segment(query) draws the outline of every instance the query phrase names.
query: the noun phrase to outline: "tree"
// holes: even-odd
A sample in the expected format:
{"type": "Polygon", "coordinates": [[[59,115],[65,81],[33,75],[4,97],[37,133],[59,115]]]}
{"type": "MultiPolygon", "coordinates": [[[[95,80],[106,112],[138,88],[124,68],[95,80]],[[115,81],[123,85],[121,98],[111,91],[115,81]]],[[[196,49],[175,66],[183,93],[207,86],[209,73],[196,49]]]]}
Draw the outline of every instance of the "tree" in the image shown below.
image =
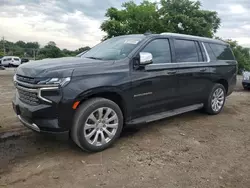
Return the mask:
{"type": "Polygon", "coordinates": [[[40,46],[38,42],[27,42],[26,44],[26,48],[29,48],[38,49],[40,46]]]}
{"type": "Polygon", "coordinates": [[[159,6],[155,3],[144,1],[138,5],[131,1],[126,3],[122,4],[123,9],[119,10],[112,7],[108,9],[105,15],[108,19],[101,24],[101,29],[107,33],[104,39],[126,34],[131,34],[144,33],[150,31],[153,33],[171,32],[195,35],[209,37],[213,37],[220,25],[220,19],[218,16],[217,12],[205,10],[201,10],[201,4],[199,1],[195,2],[190,0],[161,0],[159,6]]]}
{"type": "Polygon", "coordinates": [[[26,43],[23,41],[17,41],[15,44],[20,47],[22,48],[26,48],[26,43]]]}
{"type": "Polygon", "coordinates": [[[83,52],[91,49],[89,46],[84,46],[86,47],[82,47],[75,51],[76,53],[76,55],[83,52]]]}
{"type": "Polygon", "coordinates": [[[249,48],[245,48],[239,45],[238,45],[237,41],[227,40],[225,41],[228,43],[229,43],[232,49],[236,59],[238,62],[238,67],[239,73],[244,69],[249,71],[250,69],[250,50],[249,48]]]}
{"type": "Polygon", "coordinates": [[[56,46],[56,43],[53,41],[51,41],[47,43],[49,44],[47,45],[52,46],[56,46]]]}
{"type": "Polygon", "coordinates": [[[40,48],[39,54],[39,58],[38,56],[39,60],[41,57],[54,58],[62,57],[64,56],[61,50],[56,46],[55,42],[50,41],[48,44],[41,49],[40,48]]]}

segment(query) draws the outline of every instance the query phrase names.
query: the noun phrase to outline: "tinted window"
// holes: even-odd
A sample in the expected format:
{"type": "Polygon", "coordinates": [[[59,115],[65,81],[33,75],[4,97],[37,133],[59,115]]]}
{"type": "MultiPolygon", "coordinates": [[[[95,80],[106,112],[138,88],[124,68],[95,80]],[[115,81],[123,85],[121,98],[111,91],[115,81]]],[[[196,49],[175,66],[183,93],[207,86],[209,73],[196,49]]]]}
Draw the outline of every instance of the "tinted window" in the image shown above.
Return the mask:
{"type": "Polygon", "coordinates": [[[148,44],[147,45],[142,51],[143,52],[148,52],[152,54],[153,58],[153,62],[154,64],[159,63],[169,63],[171,62],[171,58],[170,47],[168,39],[157,39],[155,40],[154,40],[148,44]]]}
{"type": "Polygon", "coordinates": [[[184,40],[174,40],[175,47],[176,59],[177,62],[199,62],[199,59],[196,46],[194,41],[184,40]]]}
{"type": "Polygon", "coordinates": [[[204,43],[205,47],[210,58],[210,60],[215,61],[213,60],[217,60],[217,59],[213,51],[208,43],[204,43]]]}
{"type": "Polygon", "coordinates": [[[225,45],[213,44],[211,43],[209,44],[211,48],[214,53],[214,54],[218,60],[234,60],[234,57],[231,50],[229,46],[225,45]]]}

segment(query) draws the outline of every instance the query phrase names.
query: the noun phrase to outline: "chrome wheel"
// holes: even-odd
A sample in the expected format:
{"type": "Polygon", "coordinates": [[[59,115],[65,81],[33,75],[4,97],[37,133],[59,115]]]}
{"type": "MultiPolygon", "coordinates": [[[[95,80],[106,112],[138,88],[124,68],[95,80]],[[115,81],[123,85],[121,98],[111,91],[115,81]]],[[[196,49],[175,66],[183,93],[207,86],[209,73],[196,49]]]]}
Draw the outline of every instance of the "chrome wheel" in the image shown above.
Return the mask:
{"type": "Polygon", "coordinates": [[[221,110],[224,104],[225,95],[223,89],[219,88],[215,90],[213,94],[212,101],[212,105],[211,105],[214,112],[217,112],[221,110]]]}
{"type": "Polygon", "coordinates": [[[115,111],[110,108],[106,107],[101,107],[96,110],[89,115],[84,125],[84,136],[88,143],[95,146],[101,146],[109,142],[110,142],[117,132],[118,126],[119,120],[118,122],[118,117],[115,111]]]}

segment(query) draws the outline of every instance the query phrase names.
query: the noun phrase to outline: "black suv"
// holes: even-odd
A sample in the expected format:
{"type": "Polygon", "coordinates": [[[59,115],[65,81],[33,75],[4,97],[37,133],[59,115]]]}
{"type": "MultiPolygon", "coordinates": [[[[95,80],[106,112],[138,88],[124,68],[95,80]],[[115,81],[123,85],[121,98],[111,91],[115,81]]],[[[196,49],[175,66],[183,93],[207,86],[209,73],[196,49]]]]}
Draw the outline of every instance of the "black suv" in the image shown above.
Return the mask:
{"type": "Polygon", "coordinates": [[[186,35],[167,33],[162,34],[140,35],[130,35],[115,37],[101,43],[79,57],[48,59],[33,63],[27,63],[19,66],[14,77],[14,81],[17,91],[13,101],[13,107],[21,122],[26,126],[38,132],[69,132],[71,137],[78,146],[89,151],[100,151],[110,146],[119,137],[124,125],[145,123],[194,110],[203,109],[210,114],[217,114],[221,112],[227,95],[231,94],[236,83],[237,63],[229,45],[223,41],[186,35]]]}

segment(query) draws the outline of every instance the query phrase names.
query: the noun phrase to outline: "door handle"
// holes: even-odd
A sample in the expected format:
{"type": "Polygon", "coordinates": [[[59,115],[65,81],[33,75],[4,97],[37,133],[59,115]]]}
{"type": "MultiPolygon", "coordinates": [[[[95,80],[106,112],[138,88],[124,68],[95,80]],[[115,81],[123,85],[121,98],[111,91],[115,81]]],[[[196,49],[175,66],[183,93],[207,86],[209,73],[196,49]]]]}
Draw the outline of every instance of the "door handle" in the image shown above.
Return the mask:
{"type": "Polygon", "coordinates": [[[200,72],[204,72],[208,69],[206,68],[202,68],[201,67],[200,72]]]}
{"type": "Polygon", "coordinates": [[[175,70],[171,71],[167,71],[168,76],[169,75],[173,75],[177,73],[177,71],[175,70]]]}

